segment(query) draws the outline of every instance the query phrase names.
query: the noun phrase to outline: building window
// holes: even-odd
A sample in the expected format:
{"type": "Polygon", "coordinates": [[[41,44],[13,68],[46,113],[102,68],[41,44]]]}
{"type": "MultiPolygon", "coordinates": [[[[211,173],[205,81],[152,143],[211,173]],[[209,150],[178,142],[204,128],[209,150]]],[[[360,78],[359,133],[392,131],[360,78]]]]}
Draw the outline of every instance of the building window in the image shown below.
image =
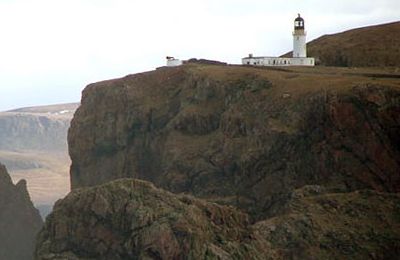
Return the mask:
{"type": "Polygon", "coordinates": [[[250,65],[250,62],[248,60],[247,65],[250,65]]]}

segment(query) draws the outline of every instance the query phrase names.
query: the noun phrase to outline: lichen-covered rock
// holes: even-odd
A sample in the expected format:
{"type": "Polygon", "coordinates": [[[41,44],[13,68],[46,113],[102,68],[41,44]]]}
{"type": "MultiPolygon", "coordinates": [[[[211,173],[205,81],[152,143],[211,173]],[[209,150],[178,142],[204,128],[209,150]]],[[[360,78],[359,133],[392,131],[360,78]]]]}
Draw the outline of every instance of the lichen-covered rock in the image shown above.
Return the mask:
{"type": "Polygon", "coordinates": [[[32,259],[33,255],[36,236],[43,224],[42,220],[37,209],[35,209],[30,199],[27,189],[25,180],[22,180],[15,185],[12,182],[10,177],[7,172],[6,168],[0,163],[0,259],[15,260],[27,260],[32,259]]]}
{"type": "Polygon", "coordinates": [[[54,260],[59,259],[223,259],[381,259],[396,257],[400,249],[400,195],[366,191],[347,193],[332,193],[321,186],[307,186],[289,193],[283,203],[283,210],[276,217],[253,223],[248,215],[230,206],[223,206],[184,195],[177,195],[157,188],[149,182],[131,179],[122,179],[90,188],[77,189],[56,204],[38,238],[36,253],[36,259],[54,260]]]}
{"type": "Polygon", "coordinates": [[[72,161],[71,172],[72,189],[89,186],[124,177],[132,177],[150,181],[161,187],[174,192],[187,192],[199,197],[237,206],[259,219],[270,216],[271,209],[283,194],[305,185],[322,185],[344,191],[352,191],[365,188],[389,192],[400,191],[400,90],[400,82],[385,71],[371,71],[331,68],[260,69],[237,66],[190,65],[162,69],[89,85],[83,92],[82,104],[74,116],[69,133],[69,148],[72,161]]]}

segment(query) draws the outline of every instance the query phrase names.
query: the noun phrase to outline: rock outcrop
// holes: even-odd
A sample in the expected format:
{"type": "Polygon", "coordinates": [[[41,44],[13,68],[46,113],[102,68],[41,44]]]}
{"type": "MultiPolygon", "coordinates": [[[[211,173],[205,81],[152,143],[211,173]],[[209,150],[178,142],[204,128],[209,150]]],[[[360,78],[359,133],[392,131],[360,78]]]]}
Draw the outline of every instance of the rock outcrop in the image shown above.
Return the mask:
{"type": "Polygon", "coordinates": [[[34,208],[29,196],[26,186],[26,182],[23,180],[14,185],[4,166],[0,164],[0,259],[15,260],[32,259],[33,255],[36,236],[43,224],[42,220],[37,209],[34,208]]]}
{"type": "MultiPolygon", "coordinates": [[[[309,57],[315,57],[317,64],[329,66],[364,67],[378,67],[393,66],[400,67],[400,43],[398,40],[400,37],[400,22],[396,22],[385,24],[365,27],[351,30],[335,34],[322,36],[308,43],[307,44],[307,52],[309,57]]],[[[292,57],[292,52],[283,55],[287,57],[292,57]]]]}
{"type": "Polygon", "coordinates": [[[69,131],[69,150],[72,161],[71,172],[72,188],[91,186],[124,177],[131,177],[151,181],[160,187],[173,192],[185,192],[220,203],[237,206],[258,220],[272,215],[277,202],[289,192],[305,185],[322,185],[342,192],[363,189],[371,189],[384,192],[398,192],[400,188],[400,117],[400,85],[398,80],[384,71],[326,68],[259,69],[237,66],[189,65],[176,68],[167,68],[90,85],[84,90],[81,107],[77,110],[69,131]]]}
{"type": "Polygon", "coordinates": [[[248,215],[230,206],[223,206],[185,195],[177,195],[154,187],[151,183],[132,179],[122,179],[91,188],[76,189],[56,205],[39,236],[36,254],[37,259],[180,259],[394,259],[400,253],[400,195],[383,193],[368,190],[350,193],[330,193],[321,186],[308,186],[290,193],[284,201],[284,206],[278,216],[252,224],[248,215]]]}

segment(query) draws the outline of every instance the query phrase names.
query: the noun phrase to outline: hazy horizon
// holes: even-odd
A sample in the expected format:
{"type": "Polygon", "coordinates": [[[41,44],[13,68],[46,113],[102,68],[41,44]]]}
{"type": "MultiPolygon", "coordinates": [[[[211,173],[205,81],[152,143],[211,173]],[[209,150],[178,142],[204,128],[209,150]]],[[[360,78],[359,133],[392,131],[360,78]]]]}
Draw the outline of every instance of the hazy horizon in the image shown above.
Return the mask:
{"type": "Polygon", "coordinates": [[[165,56],[170,55],[181,59],[200,58],[219,60],[231,63],[240,63],[240,59],[248,54],[276,56],[284,54],[292,49],[292,29],[294,19],[299,12],[305,18],[308,42],[321,36],[360,27],[397,21],[400,16],[400,4],[399,0],[369,1],[347,1],[341,0],[327,3],[315,0],[298,2],[290,0],[282,1],[243,0],[197,1],[172,0],[167,2],[158,0],[138,1],[118,0],[59,1],[43,0],[34,1],[20,0],[0,0],[0,25],[3,39],[0,43],[0,111],[32,106],[79,102],[82,89],[90,83],[154,69],[165,64],[165,56]]]}

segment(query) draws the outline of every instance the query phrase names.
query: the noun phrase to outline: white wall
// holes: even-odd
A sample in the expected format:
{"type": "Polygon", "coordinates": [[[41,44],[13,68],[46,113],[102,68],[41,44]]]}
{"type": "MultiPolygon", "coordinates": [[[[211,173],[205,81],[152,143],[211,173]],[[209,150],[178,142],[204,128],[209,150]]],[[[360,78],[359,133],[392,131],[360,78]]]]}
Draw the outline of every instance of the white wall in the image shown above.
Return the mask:
{"type": "Polygon", "coordinates": [[[259,66],[314,66],[315,62],[314,58],[288,58],[266,57],[247,57],[242,59],[242,64],[244,65],[259,66]]]}
{"type": "Polygon", "coordinates": [[[303,31],[299,31],[301,32],[294,32],[293,35],[293,57],[295,58],[299,58],[299,57],[303,58],[307,57],[306,48],[306,33],[303,31]]]}
{"type": "Polygon", "coordinates": [[[182,65],[184,63],[181,60],[177,59],[168,59],[167,62],[167,66],[169,67],[173,67],[182,65]]]}

